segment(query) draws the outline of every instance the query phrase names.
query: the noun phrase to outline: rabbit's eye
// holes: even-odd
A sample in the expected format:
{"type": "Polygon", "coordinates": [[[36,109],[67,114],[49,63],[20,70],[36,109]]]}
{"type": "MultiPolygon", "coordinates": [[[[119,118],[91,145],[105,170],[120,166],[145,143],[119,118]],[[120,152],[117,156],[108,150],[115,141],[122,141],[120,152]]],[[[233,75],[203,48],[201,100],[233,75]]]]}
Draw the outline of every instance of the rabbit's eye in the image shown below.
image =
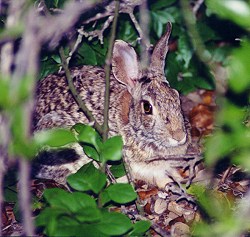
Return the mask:
{"type": "Polygon", "coordinates": [[[152,114],[152,105],[147,101],[142,101],[143,109],[145,114],[150,115],[148,114],[152,114]]]}

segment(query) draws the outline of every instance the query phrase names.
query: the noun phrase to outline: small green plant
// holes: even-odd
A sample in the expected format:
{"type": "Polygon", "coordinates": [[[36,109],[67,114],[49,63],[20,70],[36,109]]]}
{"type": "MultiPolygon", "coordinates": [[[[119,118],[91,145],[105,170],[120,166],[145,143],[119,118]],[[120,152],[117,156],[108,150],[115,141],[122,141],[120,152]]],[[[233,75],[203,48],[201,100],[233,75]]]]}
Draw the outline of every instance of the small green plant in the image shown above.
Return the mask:
{"type": "MultiPolygon", "coordinates": [[[[141,236],[150,228],[150,222],[141,220],[134,223],[123,213],[109,211],[113,207],[119,207],[119,205],[131,204],[137,197],[136,193],[131,185],[126,183],[122,183],[108,184],[106,174],[104,173],[107,162],[120,160],[122,155],[122,148],[123,144],[120,136],[112,137],[103,142],[97,132],[92,127],[81,124],[77,124],[72,128],[76,140],[82,145],[85,153],[100,165],[100,169],[96,168],[92,162],[85,165],[76,173],[69,176],[67,179],[69,185],[74,191],[70,193],[64,190],[56,188],[45,190],[44,197],[48,205],[41,211],[36,220],[37,227],[44,227],[44,233],[49,236],[81,236],[86,233],[89,236],[117,236],[126,234],[128,236],[141,236]]],[[[55,137],[56,132],[50,131],[46,136],[41,135],[51,141],[48,137],[55,137]]],[[[43,140],[39,134],[36,140],[43,140]]]]}

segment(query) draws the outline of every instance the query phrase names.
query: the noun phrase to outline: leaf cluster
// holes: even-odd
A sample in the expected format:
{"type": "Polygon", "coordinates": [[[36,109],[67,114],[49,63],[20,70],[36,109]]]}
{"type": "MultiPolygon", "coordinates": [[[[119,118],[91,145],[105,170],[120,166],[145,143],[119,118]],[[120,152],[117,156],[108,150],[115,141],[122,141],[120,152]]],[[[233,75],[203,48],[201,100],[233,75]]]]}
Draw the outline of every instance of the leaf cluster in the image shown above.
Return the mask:
{"type": "MultiPolygon", "coordinates": [[[[195,52],[196,48],[191,42],[189,33],[187,30],[179,1],[175,0],[159,1],[148,1],[150,20],[149,28],[150,30],[150,41],[153,46],[165,31],[167,22],[172,22],[173,28],[170,45],[170,51],[166,60],[166,76],[172,87],[183,93],[187,93],[199,88],[211,90],[215,88],[214,76],[210,73],[209,66],[199,61],[195,52]]],[[[219,63],[226,64],[225,58],[230,54],[231,48],[226,44],[222,44],[218,46],[218,42],[228,42],[228,32],[221,34],[223,26],[218,29],[213,26],[220,21],[207,13],[205,8],[201,8],[201,17],[196,22],[196,26],[199,34],[206,47],[206,56],[210,59],[210,63],[219,63]]],[[[104,43],[101,45],[96,39],[90,40],[84,38],[76,53],[73,56],[69,66],[74,66],[86,64],[89,65],[96,65],[100,66],[104,65],[107,51],[109,35],[109,27],[104,33],[104,43]]],[[[117,32],[117,38],[128,42],[139,50],[138,34],[129,17],[127,14],[120,14],[117,32]]],[[[57,51],[51,54],[44,51],[41,61],[41,78],[49,74],[57,71],[61,63],[57,51]]],[[[101,28],[104,23],[103,19],[96,22],[95,29],[101,28]]],[[[65,47],[67,52],[71,51],[70,44],[65,47]]],[[[139,13],[135,11],[135,16],[139,19],[139,13]]],[[[235,36],[239,30],[235,27],[235,36]]],[[[89,31],[94,30],[91,24],[89,31]]],[[[55,2],[56,7],[60,7],[59,2],[56,6],[55,2]]],[[[86,29],[89,30],[87,25],[86,29]]]]}
{"type": "MultiPolygon", "coordinates": [[[[249,124],[250,82],[249,58],[250,48],[250,40],[242,37],[240,46],[232,51],[231,57],[228,63],[229,78],[228,85],[228,89],[226,97],[218,99],[218,103],[221,109],[217,116],[216,123],[220,129],[217,129],[213,137],[212,137],[207,141],[206,160],[209,165],[214,165],[218,159],[229,158],[234,163],[239,164],[248,169],[250,168],[247,156],[248,158],[250,153],[249,124]]],[[[245,29],[247,23],[245,23],[246,19],[250,20],[250,5],[243,1],[230,1],[228,2],[224,1],[218,2],[211,0],[207,3],[211,10],[215,12],[220,16],[231,20],[245,29]],[[245,11],[246,15],[238,18],[239,12],[233,7],[239,7],[236,9],[241,9],[245,11]]]]}
{"type": "Polygon", "coordinates": [[[69,184],[77,190],[71,193],[65,191],[57,188],[45,190],[44,195],[48,205],[39,215],[36,220],[36,225],[44,227],[44,233],[49,236],[81,236],[85,234],[89,236],[117,236],[127,234],[127,236],[142,236],[149,228],[151,224],[147,221],[139,221],[133,224],[127,216],[119,212],[111,212],[107,203],[114,202],[116,205],[129,203],[136,198],[136,194],[129,184],[113,184],[104,189],[103,187],[106,181],[105,175],[102,173],[91,164],[89,164],[81,169],[75,176],[73,175],[68,178],[69,184]],[[91,191],[100,196],[98,198],[93,195],[89,195],[87,191],[91,191]],[[88,179],[86,179],[86,172],[88,175],[88,179]]]}
{"type": "MultiPolygon", "coordinates": [[[[212,136],[207,139],[205,150],[205,161],[210,168],[216,169],[217,165],[222,165],[224,161],[234,164],[239,165],[245,169],[249,173],[250,167],[249,163],[250,145],[249,115],[250,93],[250,70],[249,66],[250,42],[248,38],[242,36],[240,44],[237,48],[233,50],[227,64],[228,70],[228,86],[226,95],[223,97],[219,97],[217,103],[220,108],[217,114],[216,121],[217,128],[212,136]]],[[[196,224],[194,228],[194,236],[240,236],[250,230],[249,219],[249,207],[244,203],[244,199],[238,203],[234,202],[220,192],[210,190],[199,187],[195,192],[198,202],[206,215],[205,221],[201,223],[196,224]]],[[[206,0],[209,14],[215,14],[219,17],[226,19],[242,28],[242,30],[249,31],[250,9],[250,4],[246,1],[237,1],[233,0],[227,1],[222,1],[206,0]]],[[[249,203],[249,195],[247,192],[245,201],[249,203]]]]}
{"type": "MultiPolygon", "coordinates": [[[[127,216],[119,212],[111,212],[110,208],[118,207],[122,204],[127,205],[133,202],[137,197],[136,193],[131,185],[126,183],[107,184],[107,175],[102,170],[95,167],[92,161],[85,165],[76,173],[68,176],[67,180],[68,184],[74,191],[70,193],[58,188],[45,190],[44,196],[48,204],[42,211],[37,218],[36,225],[44,228],[44,234],[51,236],[81,236],[86,233],[90,236],[117,236],[126,234],[128,236],[142,236],[149,228],[151,224],[147,221],[139,221],[133,224],[127,216]]],[[[122,152],[122,140],[120,136],[112,137],[102,143],[100,136],[92,127],[81,124],[77,124],[71,129],[76,141],[80,143],[88,156],[92,158],[103,168],[108,161],[120,161],[122,152]]],[[[42,144],[46,144],[52,146],[62,145],[56,142],[57,132],[49,131],[50,135],[38,134],[37,138],[42,144]]],[[[72,142],[70,138],[67,142],[72,142]]]]}

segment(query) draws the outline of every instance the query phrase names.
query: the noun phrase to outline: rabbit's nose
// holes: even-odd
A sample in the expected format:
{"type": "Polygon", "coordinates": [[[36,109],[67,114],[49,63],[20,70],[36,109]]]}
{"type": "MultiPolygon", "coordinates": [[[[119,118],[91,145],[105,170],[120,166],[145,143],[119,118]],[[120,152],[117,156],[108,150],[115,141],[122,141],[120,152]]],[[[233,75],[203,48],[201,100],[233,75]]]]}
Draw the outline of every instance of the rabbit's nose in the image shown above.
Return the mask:
{"type": "Polygon", "coordinates": [[[174,131],[172,135],[173,136],[173,140],[174,139],[182,144],[185,143],[186,139],[186,135],[185,131],[181,130],[183,129],[179,129],[175,131],[174,131]]]}

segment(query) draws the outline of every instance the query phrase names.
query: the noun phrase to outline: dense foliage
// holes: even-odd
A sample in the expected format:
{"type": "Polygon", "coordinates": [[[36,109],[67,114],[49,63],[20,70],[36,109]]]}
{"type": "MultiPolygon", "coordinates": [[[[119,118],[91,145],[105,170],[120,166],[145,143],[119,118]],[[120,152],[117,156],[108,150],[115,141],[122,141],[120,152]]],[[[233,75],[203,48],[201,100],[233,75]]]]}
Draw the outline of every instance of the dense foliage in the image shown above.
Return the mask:
{"type": "MultiPolygon", "coordinates": [[[[126,204],[130,203],[135,200],[137,196],[131,185],[123,183],[118,183],[107,186],[107,177],[104,172],[98,169],[91,162],[84,166],[75,174],[70,175],[67,179],[68,184],[75,190],[72,194],[58,188],[45,190],[44,196],[49,205],[40,214],[37,219],[37,226],[45,226],[45,233],[49,236],[82,236],[83,233],[88,233],[88,236],[105,236],[122,235],[126,233],[129,236],[136,236],[141,235],[150,228],[150,223],[146,221],[139,221],[133,224],[127,216],[123,214],[115,212],[109,212],[109,209],[115,205],[126,204]]],[[[121,159],[122,143],[121,136],[113,137],[102,143],[98,133],[92,127],[84,125],[78,124],[74,128],[77,134],[76,141],[82,144],[86,154],[96,160],[101,167],[105,167],[106,162],[111,161],[116,161],[121,159]]],[[[45,137],[50,137],[50,146],[55,145],[54,133],[50,131],[45,137]]]]}
{"type": "MultiPolygon", "coordinates": [[[[206,140],[205,153],[205,163],[213,170],[219,162],[226,160],[230,163],[240,165],[248,170],[250,169],[249,155],[250,151],[249,111],[250,93],[250,43],[249,38],[250,6],[249,1],[237,0],[207,0],[200,7],[195,17],[192,13],[190,19],[191,8],[185,8],[186,0],[151,0],[149,4],[150,26],[150,40],[153,45],[164,31],[167,21],[173,22],[173,31],[171,36],[170,49],[166,63],[166,74],[171,86],[186,94],[199,88],[210,90],[214,90],[225,83],[223,94],[219,89],[217,98],[218,112],[216,118],[216,128],[213,135],[206,140]],[[228,71],[226,82],[222,81],[219,74],[220,68],[228,71]]],[[[103,169],[108,161],[118,161],[121,157],[122,142],[120,137],[114,137],[104,142],[91,127],[80,125],[74,126],[74,133],[63,130],[57,130],[41,133],[29,140],[24,135],[22,121],[25,120],[21,106],[29,95],[29,89],[30,77],[24,77],[13,97],[9,80],[0,80],[0,111],[11,115],[11,125],[12,141],[9,149],[11,155],[33,158],[39,148],[44,145],[59,146],[72,142],[80,142],[87,154],[100,164],[102,172],[90,164],[85,166],[76,174],[68,178],[69,185],[75,190],[72,194],[60,189],[45,190],[44,196],[46,205],[37,220],[37,225],[45,227],[45,233],[50,236],[57,235],[81,235],[81,231],[86,231],[93,236],[107,236],[127,234],[131,236],[140,236],[148,230],[149,222],[139,221],[134,224],[123,214],[112,212],[107,212],[108,208],[130,203],[136,199],[136,195],[131,185],[121,184],[107,185],[107,177],[103,169]]],[[[196,196],[199,204],[204,212],[206,217],[204,221],[194,226],[193,236],[238,236],[249,228],[249,213],[236,213],[242,210],[229,200],[218,197],[217,193],[202,187],[194,187],[192,191],[196,196]]],[[[102,45],[96,38],[90,41],[85,38],[70,62],[70,66],[87,64],[103,66],[105,62],[110,32],[110,26],[104,33],[104,41],[102,45]]],[[[41,53],[40,64],[40,73],[36,79],[40,79],[49,74],[59,70],[61,62],[57,48],[52,52],[47,50],[46,45],[41,53]]],[[[120,14],[116,37],[131,43],[139,52],[138,34],[127,14],[120,14]]],[[[24,27],[21,23],[18,30],[12,31],[5,30],[5,17],[4,13],[1,17],[2,39],[10,36],[18,42],[24,27]]],[[[13,183],[12,173],[6,176],[5,188],[6,200],[15,200],[15,191],[12,187],[13,183]]],[[[45,0],[48,9],[62,8],[68,0],[45,0]]],[[[67,55],[73,43],[74,37],[70,43],[65,40],[61,42],[67,55]]],[[[124,168],[120,165],[113,169],[115,176],[121,176],[124,172],[124,168]]],[[[100,20],[95,27],[101,27],[104,21],[100,20]]],[[[191,6],[195,5],[196,1],[190,1],[191,6]]],[[[39,1],[31,1],[36,5],[39,1]]],[[[135,12],[137,18],[139,13],[135,12]]],[[[92,29],[90,24],[88,30],[92,29]]]]}

